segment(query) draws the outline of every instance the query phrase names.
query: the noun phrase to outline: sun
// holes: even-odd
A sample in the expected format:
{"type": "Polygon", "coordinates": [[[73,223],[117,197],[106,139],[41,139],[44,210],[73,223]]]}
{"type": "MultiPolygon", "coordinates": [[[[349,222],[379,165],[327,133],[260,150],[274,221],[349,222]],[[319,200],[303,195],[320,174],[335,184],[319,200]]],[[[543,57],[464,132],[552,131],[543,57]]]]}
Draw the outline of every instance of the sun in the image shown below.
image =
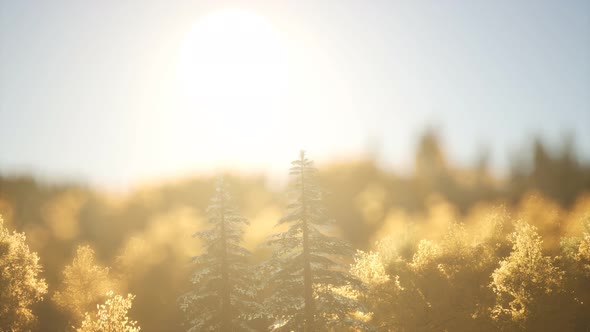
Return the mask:
{"type": "Polygon", "coordinates": [[[277,118],[278,104],[286,90],[288,70],[287,55],[283,39],[274,25],[257,13],[241,9],[225,9],[210,13],[198,19],[186,36],[180,50],[178,65],[178,77],[184,101],[190,110],[191,118],[186,120],[200,122],[207,135],[209,140],[215,140],[216,150],[225,153],[247,153],[245,147],[268,142],[270,133],[265,126],[272,126],[272,120],[277,118]]]}

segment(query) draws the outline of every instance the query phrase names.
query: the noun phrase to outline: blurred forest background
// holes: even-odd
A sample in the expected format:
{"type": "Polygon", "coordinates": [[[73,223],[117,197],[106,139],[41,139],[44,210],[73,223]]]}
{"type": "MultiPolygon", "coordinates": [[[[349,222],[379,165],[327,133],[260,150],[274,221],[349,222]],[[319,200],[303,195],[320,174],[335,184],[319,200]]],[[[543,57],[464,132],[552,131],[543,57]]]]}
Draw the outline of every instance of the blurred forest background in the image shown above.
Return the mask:
{"type": "MultiPolygon", "coordinates": [[[[449,163],[439,133],[427,130],[416,142],[414,171],[403,176],[369,158],[318,165],[320,183],[327,192],[326,201],[329,215],[335,219],[338,231],[355,248],[384,257],[386,280],[395,281],[386,291],[380,291],[371,306],[376,324],[386,330],[473,330],[474,324],[481,330],[493,330],[494,308],[498,303],[496,288],[488,287],[498,275],[491,273],[517,249],[512,234],[526,234],[526,229],[518,225],[517,219],[535,227],[543,242],[543,254],[551,258],[550,266],[572,274],[560,275],[557,288],[563,291],[536,297],[546,312],[530,318],[523,326],[532,329],[543,326],[550,330],[586,329],[589,325],[590,283],[588,267],[583,250],[584,222],[590,220],[590,162],[577,154],[573,139],[567,139],[551,148],[540,139],[535,140],[522,155],[514,156],[509,174],[500,176],[490,169],[488,157],[483,153],[468,166],[449,163]],[[475,250],[491,240],[496,241],[490,260],[482,259],[475,250]],[[458,255],[457,248],[471,248],[458,255]]],[[[82,184],[39,181],[35,177],[2,175],[0,179],[0,212],[8,229],[24,232],[30,249],[38,253],[49,292],[32,309],[38,320],[37,329],[51,331],[65,330],[78,317],[104,300],[104,288],[137,295],[129,316],[138,321],[144,331],[186,331],[185,319],[178,305],[178,298],[189,286],[190,257],[200,253],[199,241],[190,236],[206,226],[205,210],[214,191],[214,177],[198,175],[140,187],[126,193],[107,193],[82,184]],[[63,292],[71,281],[76,256],[79,264],[93,266],[89,285],[79,285],[79,294],[63,292]],[[96,301],[86,308],[88,300],[78,298],[86,296],[96,301]]],[[[251,221],[244,235],[244,246],[253,252],[257,262],[268,258],[268,250],[260,246],[285,211],[286,201],[283,189],[270,186],[265,176],[227,174],[238,209],[251,221]]],[[[509,320],[519,320],[513,314],[509,320]]]]}
{"type": "Polygon", "coordinates": [[[0,1],[0,331],[52,331],[107,332],[231,330],[286,332],[294,331],[590,331],[590,31],[590,0],[459,1],[296,1],[236,0],[0,1]],[[307,149],[315,169],[304,155],[289,165],[300,148],[307,149]]]}

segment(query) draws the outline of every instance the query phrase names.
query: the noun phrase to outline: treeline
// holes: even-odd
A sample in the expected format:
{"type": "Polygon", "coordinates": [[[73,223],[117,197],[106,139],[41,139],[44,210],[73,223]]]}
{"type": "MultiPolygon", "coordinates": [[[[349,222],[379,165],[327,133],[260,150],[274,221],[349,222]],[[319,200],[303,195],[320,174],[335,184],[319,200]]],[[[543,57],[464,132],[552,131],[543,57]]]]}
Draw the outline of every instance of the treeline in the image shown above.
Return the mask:
{"type": "MultiPolygon", "coordinates": [[[[356,301],[354,321],[383,330],[468,330],[477,323],[478,329],[489,329],[538,326],[545,317],[584,330],[588,323],[580,312],[587,311],[588,281],[584,274],[587,231],[583,229],[584,217],[590,209],[584,191],[590,188],[590,167],[577,158],[570,143],[553,152],[538,141],[529,152],[530,160],[516,162],[508,178],[495,178],[488,168],[485,156],[471,167],[460,169],[448,163],[436,135],[427,132],[418,143],[415,173],[405,178],[380,168],[371,160],[352,161],[322,167],[316,182],[327,190],[323,198],[327,213],[335,222],[330,235],[366,252],[355,255],[351,251],[342,258],[331,257],[359,287],[365,287],[361,297],[353,290],[338,290],[356,301]],[[539,281],[551,294],[544,294],[539,288],[515,290],[492,282],[511,282],[507,274],[522,278],[514,272],[495,273],[501,267],[506,271],[526,270],[530,267],[511,262],[512,256],[527,257],[534,253],[518,253],[516,239],[519,235],[540,248],[542,275],[556,275],[551,281],[539,281]],[[450,233],[462,233],[465,240],[458,255],[448,244],[450,233]],[[482,244],[492,236],[489,224],[498,224],[496,252],[482,244]],[[367,264],[377,265],[376,279],[367,278],[362,272],[367,264]],[[457,254],[459,262],[451,263],[457,254]]],[[[0,178],[0,212],[4,217],[4,227],[26,233],[26,242],[39,256],[43,270],[35,287],[45,300],[25,305],[37,319],[37,330],[64,330],[83,321],[85,311],[95,320],[97,303],[110,303],[121,308],[132,305],[127,293],[136,294],[129,314],[145,331],[188,330],[191,316],[178,297],[194,288],[190,276],[195,273],[190,257],[204,254],[205,240],[194,239],[189,235],[209,227],[207,209],[210,198],[217,194],[214,178],[196,178],[143,188],[127,195],[106,195],[83,186],[40,184],[32,178],[0,178]],[[86,284],[80,283],[84,269],[90,271],[86,284]],[[84,300],[79,298],[90,289],[93,295],[84,300]],[[106,298],[107,290],[115,291],[106,298]]],[[[269,190],[263,177],[228,176],[224,177],[231,190],[234,205],[251,223],[244,226],[242,247],[250,253],[247,266],[272,261],[274,248],[263,245],[277,229],[273,226],[285,215],[286,195],[269,190]]],[[[264,309],[251,316],[250,327],[259,330],[281,323],[270,318],[287,315],[264,309]]],[[[269,287],[258,290],[254,304],[264,306],[273,293],[269,287]]],[[[267,281],[271,272],[260,268],[267,281]]]]}
{"type": "MultiPolygon", "coordinates": [[[[357,254],[353,268],[369,286],[365,300],[372,313],[371,322],[381,330],[390,331],[583,331],[589,328],[590,272],[590,198],[586,198],[583,203],[583,212],[575,235],[562,237],[556,247],[548,246],[541,235],[536,220],[524,217],[521,210],[514,214],[500,207],[492,208],[469,227],[461,222],[452,222],[438,240],[400,240],[399,235],[379,241],[375,250],[357,254]]],[[[536,206],[546,213],[553,213],[552,209],[536,206]]]]}

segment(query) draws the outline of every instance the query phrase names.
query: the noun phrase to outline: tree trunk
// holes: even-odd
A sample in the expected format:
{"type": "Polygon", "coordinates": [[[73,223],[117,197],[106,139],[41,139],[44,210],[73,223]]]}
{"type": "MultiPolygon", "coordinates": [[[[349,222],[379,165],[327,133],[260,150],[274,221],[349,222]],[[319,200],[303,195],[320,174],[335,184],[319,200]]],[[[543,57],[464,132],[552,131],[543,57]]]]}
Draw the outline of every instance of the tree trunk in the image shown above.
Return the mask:
{"type": "Polygon", "coordinates": [[[222,317],[221,326],[221,332],[231,332],[231,314],[230,291],[229,273],[228,269],[227,254],[227,243],[225,227],[225,204],[223,196],[221,202],[221,226],[222,256],[221,262],[222,284],[222,297],[221,312],[222,310],[221,319],[222,317]]]}
{"type": "Polygon", "coordinates": [[[304,172],[304,157],[302,154],[301,159],[300,171],[301,179],[301,190],[302,212],[303,234],[303,248],[304,270],[304,314],[305,319],[304,326],[304,332],[313,332],[313,329],[315,312],[313,294],[313,284],[310,257],[310,248],[308,226],[308,222],[306,212],[304,172]]]}
{"type": "Polygon", "coordinates": [[[313,332],[313,326],[315,311],[314,307],[313,290],[311,267],[309,256],[309,241],[307,229],[306,225],[304,225],[303,236],[303,244],[304,266],[304,288],[305,310],[305,323],[304,332],[313,332]]]}

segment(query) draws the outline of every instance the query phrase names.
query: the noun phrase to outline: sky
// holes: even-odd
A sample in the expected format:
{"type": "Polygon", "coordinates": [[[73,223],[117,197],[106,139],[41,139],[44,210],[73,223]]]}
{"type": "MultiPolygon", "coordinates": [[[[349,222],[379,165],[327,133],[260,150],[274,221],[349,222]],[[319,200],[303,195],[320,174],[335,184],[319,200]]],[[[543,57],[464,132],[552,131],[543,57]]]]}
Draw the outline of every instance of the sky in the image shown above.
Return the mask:
{"type": "Polygon", "coordinates": [[[230,168],[253,172],[284,173],[301,148],[307,150],[311,158],[322,161],[363,156],[369,151],[386,169],[410,170],[417,137],[426,127],[437,127],[450,160],[465,164],[473,161],[484,146],[490,151],[493,167],[506,168],[508,158],[524,148],[536,134],[557,146],[565,134],[574,132],[579,154],[590,157],[590,1],[234,1],[65,1],[0,1],[0,174],[30,173],[53,179],[73,179],[107,187],[126,187],[145,180],[230,168]],[[218,14],[236,9],[241,14],[218,14]]]}

